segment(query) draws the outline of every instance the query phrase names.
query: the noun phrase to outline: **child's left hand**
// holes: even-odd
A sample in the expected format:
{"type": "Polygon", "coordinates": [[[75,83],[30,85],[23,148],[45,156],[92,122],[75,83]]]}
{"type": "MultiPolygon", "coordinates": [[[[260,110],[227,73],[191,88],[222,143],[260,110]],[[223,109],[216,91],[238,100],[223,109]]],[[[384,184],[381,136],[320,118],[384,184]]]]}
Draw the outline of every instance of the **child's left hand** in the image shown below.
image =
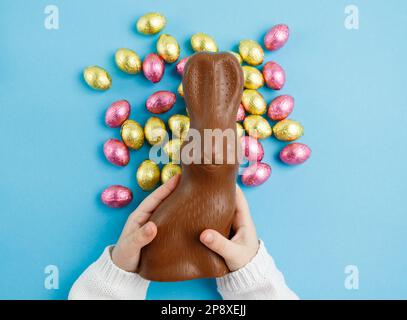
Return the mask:
{"type": "Polygon", "coordinates": [[[111,254],[113,263],[121,269],[130,272],[136,272],[139,262],[141,249],[152,241],[155,237],[157,233],[157,226],[151,221],[147,222],[156,208],[175,188],[181,175],[177,175],[161,186],[152,193],[145,199],[141,203],[138,207],[129,217],[118,241],[111,254]]]}

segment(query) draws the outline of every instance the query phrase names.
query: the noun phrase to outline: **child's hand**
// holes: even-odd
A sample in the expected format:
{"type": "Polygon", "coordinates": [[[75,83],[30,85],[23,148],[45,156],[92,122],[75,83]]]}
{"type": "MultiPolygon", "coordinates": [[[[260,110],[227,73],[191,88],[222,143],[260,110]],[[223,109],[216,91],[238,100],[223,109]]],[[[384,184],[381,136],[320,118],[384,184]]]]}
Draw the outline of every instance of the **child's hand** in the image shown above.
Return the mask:
{"type": "Polygon", "coordinates": [[[157,233],[157,226],[152,222],[147,222],[151,215],[159,204],[174,190],[179,180],[180,175],[177,175],[161,186],[143,200],[136,210],[130,215],[119,239],[111,254],[113,263],[121,269],[130,272],[135,272],[138,266],[140,257],[140,252],[142,248],[153,240],[157,233]]]}
{"type": "Polygon", "coordinates": [[[201,242],[224,258],[229,269],[233,272],[245,266],[257,253],[259,245],[254,224],[251,218],[248,204],[239,186],[236,186],[236,212],[232,227],[235,233],[231,240],[224,237],[218,232],[214,230],[208,229],[202,232],[200,238],[201,242]]]}

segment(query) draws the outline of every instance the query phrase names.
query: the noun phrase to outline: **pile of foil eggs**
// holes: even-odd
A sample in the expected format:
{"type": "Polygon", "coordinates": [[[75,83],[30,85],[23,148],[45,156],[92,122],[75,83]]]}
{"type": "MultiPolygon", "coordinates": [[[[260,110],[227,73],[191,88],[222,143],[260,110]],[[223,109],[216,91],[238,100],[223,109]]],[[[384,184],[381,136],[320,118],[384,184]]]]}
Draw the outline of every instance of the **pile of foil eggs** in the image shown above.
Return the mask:
{"type": "MultiPolygon", "coordinates": [[[[244,77],[244,89],[236,120],[237,132],[241,140],[242,153],[249,165],[243,168],[240,181],[247,186],[260,186],[271,176],[271,166],[264,161],[264,150],[261,140],[273,136],[280,141],[289,142],[279,153],[280,160],[288,165],[297,165],[303,163],[310,157],[311,149],[305,144],[294,141],[300,138],[305,132],[301,123],[289,118],[294,108],[294,98],[286,94],[277,96],[268,104],[258,89],[265,86],[275,91],[282,90],[286,81],[286,75],[282,66],[274,61],[265,61],[264,50],[275,51],[283,47],[289,39],[290,30],[286,24],[278,24],[269,29],[263,40],[263,46],[253,39],[242,39],[238,45],[238,52],[230,51],[241,64],[244,77]]],[[[164,183],[182,171],[179,164],[174,163],[183,141],[189,129],[189,116],[180,114],[172,115],[166,123],[157,116],[171,110],[177,100],[176,94],[170,91],[160,90],[150,95],[145,103],[146,110],[153,114],[144,125],[130,118],[131,106],[127,100],[114,101],[107,109],[105,115],[105,124],[112,128],[120,128],[121,139],[108,139],[104,144],[103,150],[106,158],[112,165],[125,166],[130,162],[130,150],[137,150],[147,143],[152,146],[161,146],[171,161],[160,168],[153,160],[145,159],[138,168],[136,175],[138,185],[145,191],[153,190],[159,183],[164,183]],[[167,139],[167,126],[171,134],[171,140],[167,139]]],[[[121,71],[132,75],[143,74],[146,79],[154,84],[160,82],[165,73],[167,64],[175,64],[175,71],[182,77],[188,56],[180,57],[181,52],[179,43],[174,36],[162,33],[157,39],[155,52],[150,53],[142,59],[135,51],[129,48],[119,48],[115,53],[115,63],[121,71]]],[[[124,207],[132,201],[133,194],[129,188],[119,185],[112,185],[103,191],[101,197],[103,203],[112,208],[124,207]]],[[[95,90],[109,90],[112,85],[112,78],[103,67],[92,65],[84,69],[83,76],[86,83],[95,90]]],[[[138,32],[145,35],[153,35],[162,31],[168,22],[162,14],[154,12],[145,14],[138,19],[136,26],[138,32]]],[[[214,38],[207,34],[199,32],[190,37],[191,48],[195,52],[218,52],[218,46],[214,38]]],[[[180,83],[177,90],[179,97],[183,97],[182,83],[180,83]]]]}

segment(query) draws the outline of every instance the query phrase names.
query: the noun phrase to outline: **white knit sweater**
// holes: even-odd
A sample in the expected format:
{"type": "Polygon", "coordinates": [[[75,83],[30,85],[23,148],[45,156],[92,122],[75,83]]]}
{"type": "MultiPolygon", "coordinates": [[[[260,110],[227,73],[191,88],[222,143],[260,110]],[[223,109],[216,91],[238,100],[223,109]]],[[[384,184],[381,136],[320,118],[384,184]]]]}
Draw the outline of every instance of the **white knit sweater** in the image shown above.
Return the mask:
{"type": "MultiPolygon", "coordinates": [[[[235,299],[239,300],[260,299],[298,299],[297,295],[288,288],[282,274],[276,267],[272,258],[268,253],[262,241],[260,241],[260,247],[255,257],[244,267],[223,277],[216,279],[219,293],[226,300],[235,299]]],[[[69,293],[69,299],[145,299],[149,282],[141,277],[137,274],[124,271],[115,266],[111,259],[111,251],[114,246],[109,246],[104,251],[100,258],[86,269],[74,284],[69,293]]]]}

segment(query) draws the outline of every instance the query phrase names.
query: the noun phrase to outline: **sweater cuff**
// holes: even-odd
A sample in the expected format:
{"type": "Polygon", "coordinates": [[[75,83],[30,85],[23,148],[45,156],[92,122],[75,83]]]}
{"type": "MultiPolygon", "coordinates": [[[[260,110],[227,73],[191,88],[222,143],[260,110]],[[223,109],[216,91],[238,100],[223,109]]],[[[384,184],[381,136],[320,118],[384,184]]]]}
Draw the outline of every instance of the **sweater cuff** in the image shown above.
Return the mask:
{"type": "Polygon", "coordinates": [[[275,269],[274,263],[272,259],[268,253],[262,240],[260,240],[259,248],[257,253],[248,264],[240,269],[230,273],[222,277],[216,279],[218,288],[220,291],[237,292],[242,292],[256,286],[260,283],[264,283],[264,282],[272,270],[275,269]]]}
{"type": "MultiPolygon", "coordinates": [[[[150,281],[144,279],[136,273],[127,272],[121,269],[114,264],[111,258],[111,252],[114,246],[113,245],[105,248],[104,252],[98,260],[94,263],[94,267],[96,272],[105,283],[108,286],[112,288],[112,291],[119,292],[135,292],[138,296],[139,292],[146,292],[148,288],[150,281]]],[[[136,297],[127,297],[130,299],[134,299],[138,297],[136,297]]]]}

